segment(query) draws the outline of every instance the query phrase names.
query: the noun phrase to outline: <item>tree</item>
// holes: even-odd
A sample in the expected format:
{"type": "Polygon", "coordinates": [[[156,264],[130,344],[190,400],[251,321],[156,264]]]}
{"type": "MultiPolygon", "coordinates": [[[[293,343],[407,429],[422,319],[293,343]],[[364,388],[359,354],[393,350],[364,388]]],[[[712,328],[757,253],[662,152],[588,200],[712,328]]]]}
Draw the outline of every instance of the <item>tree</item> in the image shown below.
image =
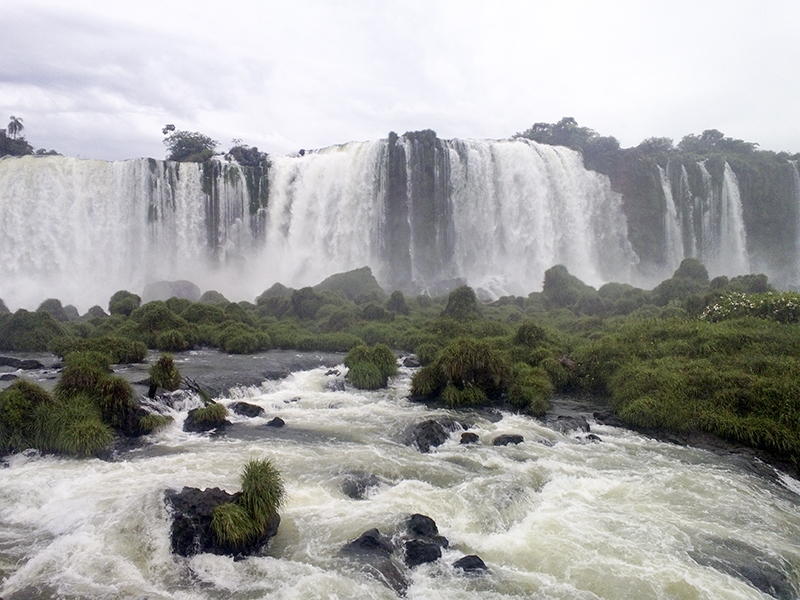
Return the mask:
{"type": "Polygon", "coordinates": [[[167,160],[183,162],[201,162],[213,156],[215,150],[219,143],[208,136],[198,132],[192,132],[180,130],[174,130],[174,125],[167,125],[162,130],[165,134],[170,133],[163,141],[168,150],[167,160]]]}
{"type": "Polygon", "coordinates": [[[12,137],[12,139],[16,140],[20,132],[24,129],[24,125],[22,123],[22,119],[11,115],[9,123],[7,129],[8,134],[12,137]]]}

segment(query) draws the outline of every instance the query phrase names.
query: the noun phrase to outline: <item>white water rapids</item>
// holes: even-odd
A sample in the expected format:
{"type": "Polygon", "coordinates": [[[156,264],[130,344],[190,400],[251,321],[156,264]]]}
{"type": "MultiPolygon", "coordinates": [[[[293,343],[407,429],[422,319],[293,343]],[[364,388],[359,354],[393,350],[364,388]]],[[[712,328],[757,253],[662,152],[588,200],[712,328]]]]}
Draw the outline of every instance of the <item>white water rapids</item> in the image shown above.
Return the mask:
{"type": "Polygon", "coordinates": [[[460,432],[427,455],[401,442],[409,425],[451,413],[408,402],[410,370],[404,368],[387,391],[361,392],[329,385],[335,378],[323,366],[229,393],[222,403],[244,400],[265,408],[264,418],[231,417],[235,424],[222,436],[184,433],[180,426],[194,398],[174,408],[175,424],[113,462],[21,455],[12,456],[0,473],[0,596],[6,600],[25,598],[162,599],[235,599],[394,598],[396,594],[337,553],[343,545],[371,527],[391,535],[411,513],[431,516],[451,544],[439,561],[411,569],[408,599],[699,599],[730,600],[770,598],[744,580],[713,566],[718,547],[749,548],[758,560],[781,569],[797,591],[800,568],[800,483],[785,476],[784,484],[755,475],[740,462],[704,451],[657,442],[623,429],[592,424],[602,442],[590,443],[581,432],[559,433],[532,419],[507,413],[496,423],[477,415],[467,416],[481,440],[477,445],[459,445],[460,432]],[[282,473],[289,493],[279,530],[265,554],[240,560],[205,554],[186,559],[170,554],[170,518],[163,499],[166,488],[218,487],[237,492],[242,465],[250,458],[269,458],[282,473]],[[353,500],[340,491],[344,475],[356,471],[372,473],[384,481],[363,500],[353,500]],[[488,576],[465,576],[450,565],[466,554],[478,554],[490,568],[488,576]],[[516,446],[494,447],[490,441],[500,433],[521,433],[526,441],[516,446]],[[287,422],[282,430],[263,426],[276,415],[287,422]]]}

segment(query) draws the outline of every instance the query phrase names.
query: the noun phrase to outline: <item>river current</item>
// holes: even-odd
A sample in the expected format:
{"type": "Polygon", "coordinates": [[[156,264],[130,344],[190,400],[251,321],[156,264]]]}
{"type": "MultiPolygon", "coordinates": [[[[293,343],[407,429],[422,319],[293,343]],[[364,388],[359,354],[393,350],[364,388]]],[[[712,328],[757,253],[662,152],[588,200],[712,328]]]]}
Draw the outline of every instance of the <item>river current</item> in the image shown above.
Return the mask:
{"type": "Polygon", "coordinates": [[[362,392],[343,384],[344,366],[330,370],[330,358],[281,378],[231,390],[218,400],[226,404],[241,400],[263,407],[265,416],[252,419],[231,414],[232,426],[220,435],[185,433],[181,426],[189,409],[200,405],[199,399],[185,393],[174,395],[173,424],[111,460],[58,458],[29,453],[8,457],[0,470],[0,597],[6,600],[55,598],[130,599],[390,599],[398,596],[354,561],[338,554],[343,545],[372,527],[393,536],[413,512],[431,516],[450,543],[440,560],[408,570],[410,599],[736,599],[793,598],[800,588],[800,482],[785,475],[769,479],[748,468],[745,460],[656,441],[630,431],[592,422],[593,441],[582,431],[561,432],[537,420],[514,414],[461,413],[412,403],[407,399],[412,371],[404,367],[386,391],[362,392]],[[207,554],[181,559],[170,551],[170,516],[164,502],[165,489],[218,487],[237,492],[242,465],[251,458],[269,459],[283,474],[288,496],[278,533],[261,555],[240,560],[207,554]],[[410,426],[440,416],[468,422],[481,441],[473,445],[460,445],[461,430],[428,454],[404,443],[410,426]],[[342,484],[351,473],[373,474],[378,482],[358,501],[343,493],[342,484]],[[490,569],[484,576],[466,575],[451,565],[469,553],[479,555],[490,569]],[[525,440],[518,445],[492,446],[492,439],[503,433],[520,434],[525,440]],[[287,423],[282,429],[265,426],[276,415],[287,423]]]}

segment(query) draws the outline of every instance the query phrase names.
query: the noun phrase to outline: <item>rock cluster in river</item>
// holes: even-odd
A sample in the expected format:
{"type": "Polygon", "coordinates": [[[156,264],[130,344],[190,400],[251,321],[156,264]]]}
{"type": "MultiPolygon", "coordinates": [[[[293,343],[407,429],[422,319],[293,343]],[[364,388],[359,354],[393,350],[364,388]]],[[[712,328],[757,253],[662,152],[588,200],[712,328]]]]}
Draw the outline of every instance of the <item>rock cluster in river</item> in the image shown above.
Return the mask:
{"type": "MultiPolygon", "coordinates": [[[[437,561],[442,558],[442,549],[449,547],[449,540],[439,534],[435,521],[426,515],[414,514],[405,521],[405,529],[392,537],[383,534],[376,528],[365,531],[360,536],[344,545],[339,554],[359,563],[365,571],[402,596],[409,586],[408,570],[420,565],[437,561]]],[[[467,555],[456,561],[452,566],[464,572],[480,574],[489,570],[481,558],[475,555],[467,555]]]]}

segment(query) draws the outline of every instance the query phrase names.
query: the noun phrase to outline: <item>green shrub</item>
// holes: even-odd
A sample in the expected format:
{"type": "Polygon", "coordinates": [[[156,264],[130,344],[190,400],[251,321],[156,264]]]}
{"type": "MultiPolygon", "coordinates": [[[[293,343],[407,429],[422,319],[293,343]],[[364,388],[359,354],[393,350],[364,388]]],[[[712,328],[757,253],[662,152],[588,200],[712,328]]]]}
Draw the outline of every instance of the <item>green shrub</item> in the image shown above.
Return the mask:
{"type": "Polygon", "coordinates": [[[48,312],[31,312],[21,309],[11,315],[6,315],[0,322],[0,350],[24,352],[40,352],[47,351],[48,347],[53,340],[66,335],[66,330],[48,312]]]}
{"type": "Polygon", "coordinates": [[[163,354],[156,363],[151,366],[149,370],[151,384],[169,391],[177,390],[180,387],[182,379],[179,371],[171,354],[163,354]]]}
{"type": "Polygon", "coordinates": [[[167,426],[174,421],[171,416],[154,413],[149,413],[140,417],[138,424],[139,431],[143,434],[147,434],[152,433],[167,426]]]}
{"type": "Polygon", "coordinates": [[[391,296],[387,302],[386,307],[388,310],[401,315],[408,315],[410,311],[402,292],[398,290],[392,292],[391,296]]]}
{"type": "Polygon", "coordinates": [[[553,385],[544,369],[537,367],[532,367],[524,363],[517,363],[514,368],[513,374],[508,393],[510,402],[516,406],[528,410],[535,416],[543,416],[550,407],[548,398],[552,396],[554,390],[553,385]]]}
{"type": "Polygon", "coordinates": [[[324,303],[322,297],[318,294],[309,286],[293,292],[291,298],[291,302],[295,315],[301,319],[313,319],[324,303]]]}
{"type": "Polygon", "coordinates": [[[236,547],[241,547],[254,541],[263,535],[285,501],[285,489],[281,475],[268,460],[251,460],[245,465],[241,478],[242,492],[235,501],[218,505],[214,510],[212,516],[212,529],[218,542],[236,547]]]}
{"type": "Polygon", "coordinates": [[[377,344],[371,347],[361,344],[352,348],[343,361],[348,370],[347,379],[358,389],[376,389],[387,386],[388,378],[398,373],[397,358],[388,346],[381,344],[377,344]]]}
{"type": "Polygon", "coordinates": [[[97,404],[89,395],[77,393],[59,402],[51,409],[39,415],[42,421],[40,437],[40,446],[41,450],[77,456],[92,456],[107,448],[113,439],[114,435],[110,427],[103,422],[97,404]]]}
{"type": "Polygon", "coordinates": [[[141,304],[141,300],[140,296],[124,290],[121,290],[112,295],[109,302],[109,315],[117,315],[130,316],[133,311],[139,308],[141,304]]]}
{"type": "Polygon", "coordinates": [[[481,318],[481,310],[474,291],[471,287],[464,285],[454,290],[449,294],[447,304],[441,316],[446,318],[450,318],[461,321],[481,318]]]}
{"type": "Polygon", "coordinates": [[[445,387],[442,393],[442,399],[449,407],[468,407],[477,406],[485,403],[488,399],[485,391],[478,387],[471,385],[467,385],[462,387],[458,387],[452,383],[448,383],[445,387]]]}
{"type": "Polygon", "coordinates": [[[99,399],[101,392],[101,385],[109,376],[111,372],[109,358],[105,354],[95,351],[72,352],[65,357],[65,365],[60,378],[55,387],[55,394],[58,399],[65,400],[76,394],[85,394],[94,398],[99,399]]]}
{"type": "Polygon", "coordinates": [[[443,399],[452,406],[473,405],[478,402],[496,399],[509,385],[511,374],[508,356],[490,343],[469,338],[462,338],[446,346],[437,356],[434,362],[420,369],[412,378],[412,395],[431,398],[444,394],[447,389],[447,397],[443,399]]]}
{"type": "Polygon", "coordinates": [[[285,487],[279,471],[267,460],[251,460],[246,463],[241,479],[242,493],[240,500],[241,504],[248,512],[260,527],[265,527],[270,519],[275,515],[282,506],[285,500],[285,487]]]}
{"type": "Polygon", "coordinates": [[[147,354],[147,347],[140,341],[133,341],[111,336],[103,336],[87,339],[68,337],[63,337],[53,340],[50,345],[50,350],[55,354],[65,358],[69,353],[90,351],[99,352],[106,355],[112,364],[128,364],[142,362],[147,354]]]}
{"type": "Polygon", "coordinates": [[[199,303],[193,303],[184,310],[181,315],[187,322],[197,324],[217,324],[223,322],[226,317],[225,313],[218,305],[199,303]]]}
{"type": "Polygon", "coordinates": [[[385,387],[387,380],[381,373],[379,368],[374,364],[370,362],[358,362],[348,369],[347,378],[357,389],[369,390],[373,390],[385,387]]]}
{"type": "Polygon", "coordinates": [[[244,546],[258,538],[261,532],[256,522],[242,505],[230,501],[217,506],[213,509],[211,527],[218,542],[239,548],[244,546]]]}
{"type": "Polygon", "coordinates": [[[137,419],[138,403],[135,399],[135,393],[129,382],[122,377],[116,375],[105,378],[99,385],[101,415],[104,422],[114,428],[130,435],[136,431],[138,424],[137,419]]]}
{"type": "Polygon", "coordinates": [[[424,343],[415,348],[415,353],[422,366],[428,365],[433,362],[438,354],[442,350],[440,345],[433,343],[424,343]]]}
{"type": "Polygon", "coordinates": [[[161,351],[168,352],[178,352],[186,350],[190,348],[189,344],[182,333],[174,329],[163,331],[158,333],[155,338],[155,348],[161,351]]]}
{"type": "Polygon", "coordinates": [[[216,402],[212,402],[205,406],[197,409],[194,415],[195,422],[200,423],[209,424],[207,423],[218,424],[224,422],[229,414],[228,410],[225,405],[216,402]]]}
{"type": "Polygon", "coordinates": [[[17,379],[7,388],[0,393],[0,452],[18,452],[33,447],[38,447],[39,427],[37,415],[40,410],[51,410],[55,402],[48,392],[39,386],[23,379],[17,379]]]}

